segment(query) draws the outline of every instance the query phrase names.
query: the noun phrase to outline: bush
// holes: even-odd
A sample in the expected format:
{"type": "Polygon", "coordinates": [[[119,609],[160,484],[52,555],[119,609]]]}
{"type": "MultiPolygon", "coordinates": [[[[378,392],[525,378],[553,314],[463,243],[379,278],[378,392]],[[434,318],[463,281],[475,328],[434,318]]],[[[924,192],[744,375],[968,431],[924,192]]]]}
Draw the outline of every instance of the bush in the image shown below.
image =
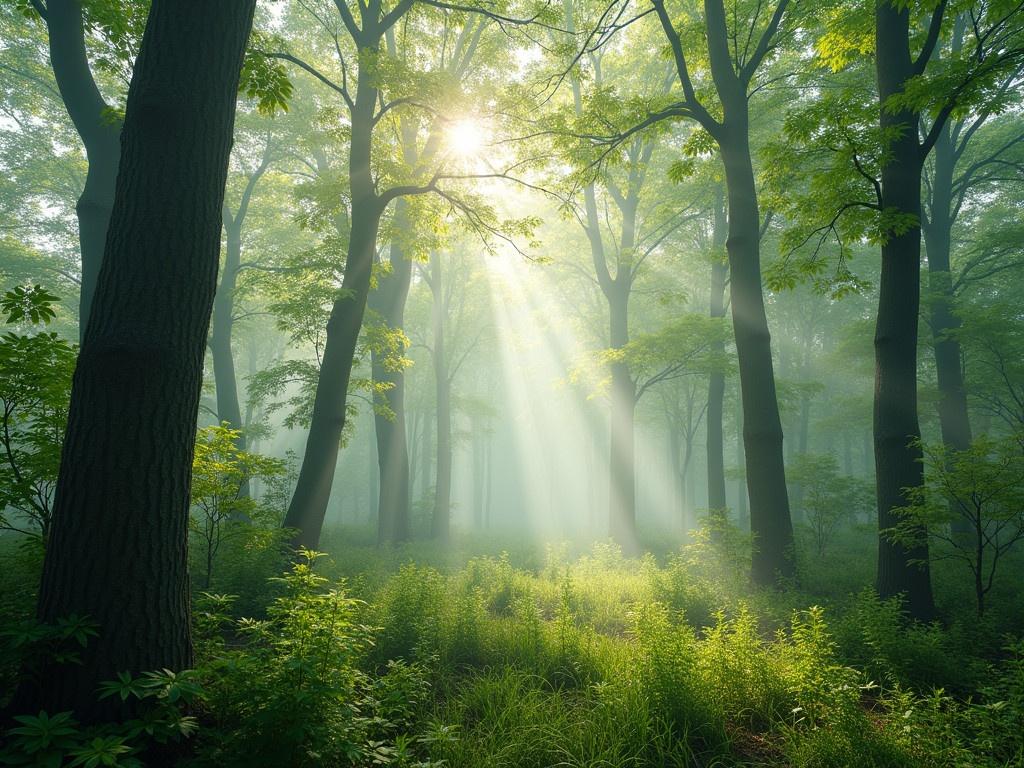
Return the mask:
{"type": "Polygon", "coordinates": [[[370,648],[372,631],[357,621],[360,603],[346,595],[341,585],[327,589],[327,580],[313,571],[316,554],[307,551],[284,577],[275,580],[284,591],[267,608],[265,620],[231,620],[221,611],[227,600],[211,598],[202,618],[206,648],[221,648],[198,670],[206,690],[204,711],[209,726],[202,731],[199,764],[226,766],[250,766],[256,753],[263,764],[279,766],[342,766],[391,761],[399,752],[406,753],[411,740],[404,732],[426,694],[427,681],[417,665],[392,663],[378,679],[365,674],[359,666],[370,648]],[[210,631],[226,632],[238,646],[223,646],[210,631]]]}

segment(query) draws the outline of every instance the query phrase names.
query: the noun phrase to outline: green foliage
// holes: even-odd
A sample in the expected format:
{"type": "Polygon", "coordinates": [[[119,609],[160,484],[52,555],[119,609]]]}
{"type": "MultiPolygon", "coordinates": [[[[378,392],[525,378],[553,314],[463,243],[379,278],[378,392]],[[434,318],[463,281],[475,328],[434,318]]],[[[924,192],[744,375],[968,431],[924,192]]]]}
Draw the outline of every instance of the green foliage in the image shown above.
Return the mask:
{"type": "Polygon", "coordinates": [[[279,111],[287,113],[294,89],[282,62],[267,55],[268,52],[283,48],[283,43],[278,39],[255,30],[250,37],[249,46],[240,72],[239,91],[256,102],[258,111],[262,114],[272,116],[279,111]]]}
{"type": "Polygon", "coordinates": [[[313,571],[318,554],[304,550],[288,573],[272,581],[282,592],[266,607],[266,619],[232,619],[222,612],[227,601],[211,597],[202,602],[207,647],[214,649],[212,658],[199,669],[205,692],[204,703],[215,727],[202,731],[199,765],[248,766],[256,753],[268,764],[287,766],[395,764],[410,765],[411,739],[402,735],[427,694],[426,682],[416,665],[395,662],[374,679],[358,668],[371,645],[371,630],[359,622],[360,602],[347,596],[340,585],[329,589],[328,580],[313,571]],[[220,631],[237,635],[241,642],[230,648],[211,641],[220,631]]]}
{"type": "Polygon", "coordinates": [[[888,534],[893,540],[908,546],[928,542],[933,544],[932,559],[951,558],[963,563],[973,577],[978,614],[984,613],[984,599],[994,584],[998,563],[1024,536],[1024,432],[1000,439],[979,436],[966,450],[958,451],[941,444],[919,443],[923,452],[926,470],[926,484],[908,490],[908,504],[898,510],[900,521],[888,534]]]}
{"type": "Polygon", "coordinates": [[[142,768],[147,749],[189,739],[197,729],[197,719],[184,713],[200,700],[202,692],[192,671],[175,672],[162,670],[135,677],[127,673],[120,674],[118,680],[105,682],[98,693],[99,698],[115,697],[124,702],[130,702],[139,715],[124,721],[85,726],[78,723],[71,712],[61,712],[51,715],[44,711],[34,715],[17,715],[12,719],[18,724],[7,731],[7,743],[0,756],[6,766],[37,766],[41,768],[82,767],[142,768]]]}
{"type": "Polygon", "coordinates": [[[12,324],[25,320],[34,325],[51,322],[57,315],[51,306],[60,300],[44,288],[38,285],[17,286],[10,291],[6,292],[0,302],[0,310],[7,316],[6,323],[12,324]]]}
{"type": "Polygon", "coordinates": [[[213,579],[214,563],[223,546],[244,538],[249,546],[255,547],[279,526],[282,511],[260,501],[244,490],[253,481],[259,480],[272,485],[285,475],[285,462],[242,450],[238,446],[241,431],[233,429],[226,422],[220,425],[201,428],[197,433],[191,480],[192,514],[190,518],[190,530],[202,544],[204,589],[209,589],[213,579]]]}
{"type": "MultiPolygon", "coordinates": [[[[54,334],[40,330],[31,334],[21,333],[11,330],[0,336],[0,452],[0,529],[14,530],[38,538],[45,544],[48,536],[73,373],[77,354],[76,347],[54,334]]],[[[58,299],[40,286],[20,286],[5,294],[0,304],[9,324],[28,322],[34,325],[49,322],[56,314],[51,306],[58,299]]]]}
{"type": "Polygon", "coordinates": [[[874,503],[874,487],[863,479],[839,474],[838,464],[833,456],[801,454],[787,467],[787,480],[800,488],[799,502],[804,518],[802,525],[809,532],[818,557],[824,557],[826,549],[844,523],[849,523],[862,515],[872,512],[874,503]]]}

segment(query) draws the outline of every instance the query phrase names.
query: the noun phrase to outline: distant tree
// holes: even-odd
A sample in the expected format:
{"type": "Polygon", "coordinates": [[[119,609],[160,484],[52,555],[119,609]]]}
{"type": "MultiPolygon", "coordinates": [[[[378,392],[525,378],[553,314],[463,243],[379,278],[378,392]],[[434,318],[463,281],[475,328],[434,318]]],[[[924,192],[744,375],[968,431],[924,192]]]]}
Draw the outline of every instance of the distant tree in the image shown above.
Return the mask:
{"type": "Polygon", "coordinates": [[[919,546],[924,535],[929,539],[932,560],[950,559],[962,562],[972,574],[978,616],[984,615],[986,595],[992,588],[1000,560],[1024,537],[1024,433],[998,439],[981,436],[967,450],[958,451],[941,444],[922,444],[926,478],[926,484],[909,490],[907,504],[899,509],[896,525],[886,534],[905,547],[919,546]]]}
{"type": "MultiPolygon", "coordinates": [[[[226,199],[223,209],[223,224],[225,235],[225,257],[215,298],[208,346],[211,352],[216,389],[217,417],[221,422],[226,422],[233,428],[239,450],[243,452],[247,448],[239,396],[232,339],[235,323],[236,297],[239,275],[242,268],[242,252],[245,227],[250,205],[258,185],[267,172],[274,158],[274,141],[272,135],[267,135],[253,167],[244,169],[241,174],[242,189],[234,209],[226,199]]],[[[241,488],[242,495],[249,495],[248,482],[244,482],[241,488]]]]}
{"type": "MultiPolygon", "coordinates": [[[[341,442],[349,412],[348,393],[377,258],[377,244],[386,212],[400,199],[436,194],[480,229],[496,231],[492,209],[470,203],[451,189],[452,179],[467,178],[455,169],[449,157],[407,167],[396,157],[396,144],[389,140],[404,114],[418,115],[438,111],[430,96],[442,94],[450,85],[446,72],[435,78],[421,68],[391,59],[388,46],[397,29],[451,11],[456,12],[431,28],[434,35],[454,20],[462,27],[477,25],[483,18],[496,20],[504,30],[532,24],[535,17],[517,19],[482,4],[452,5],[440,0],[403,0],[389,7],[379,0],[353,6],[339,0],[334,5],[338,15],[328,23],[318,9],[306,7],[313,27],[325,33],[334,68],[315,59],[308,61],[288,50],[265,51],[267,57],[286,61],[314,77],[335,96],[346,127],[342,140],[347,158],[347,188],[342,187],[345,230],[343,280],[336,289],[327,320],[309,422],[309,431],[296,487],[284,523],[295,530],[294,546],[316,548],[325,518],[341,442]]],[[[473,34],[459,38],[469,44],[473,34]]]]}
{"type": "Polygon", "coordinates": [[[809,531],[818,557],[824,557],[827,548],[842,525],[873,509],[872,489],[869,483],[862,479],[840,474],[836,459],[829,455],[800,454],[787,466],[787,477],[795,484],[799,484],[802,490],[800,501],[803,515],[803,527],[809,531]]]}
{"type": "Polygon", "coordinates": [[[1007,300],[998,300],[987,305],[976,303],[970,306],[969,312],[965,312],[962,326],[956,331],[956,337],[965,350],[970,362],[967,381],[972,401],[983,411],[996,418],[1012,432],[1024,428],[1024,334],[1022,322],[1021,304],[1007,300]]]}
{"type": "Polygon", "coordinates": [[[42,21],[46,25],[51,68],[62,100],[80,138],[88,159],[88,167],[84,187],[76,206],[81,254],[80,326],[83,337],[102,261],[106,236],[115,195],[115,185],[119,166],[122,119],[117,102],[104,97],[97,79],[96,64],[110,68],[130,68],[148,11],[148,3],[138,0],[106,0],[102,2],[84,2],[80,0],[30,0],[21,4],[27,14],[42,21]]]}

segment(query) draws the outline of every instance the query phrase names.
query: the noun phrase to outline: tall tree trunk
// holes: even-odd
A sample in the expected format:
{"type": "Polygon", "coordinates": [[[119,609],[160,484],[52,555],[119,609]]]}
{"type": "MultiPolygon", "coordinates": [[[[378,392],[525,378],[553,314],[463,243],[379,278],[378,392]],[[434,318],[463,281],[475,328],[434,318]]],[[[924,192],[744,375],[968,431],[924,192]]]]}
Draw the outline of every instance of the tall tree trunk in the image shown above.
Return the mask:
{"type": "Polygon", "coordinates": [[[118,181],[104,257],[75,375],[49,542],[39,591],[38,618],[47,624],[76,613],[99,624],[99,635],[80,651],[81,664],[60,665],[50,661],[26,698],[23,689],[16,702],[52,712],[71,709],[85,722],[105,717],[118,708],[111,700],[97,701],[96,686],[124,671],[179,670],[191,666],[187,558],[190,476],[204,356],[219,261],[221,210],[232,138],[238,78],[256,0],[210,4],[196,0],[154,0],[129,88],[118,181]]]}
{"type": "MultiPolygon", "coordinates": [[[[709,375],[706,438],[709,513],[725,515],[727,509],[723,425],[725,385],[725,371],[716,370],[709,375]]],[[[723,190],[719,187],[716,192],[712,238],[712,258],[709,315],[714,318],[725,318],[725,292],[728,263],[723,259],[727,230],[727,215],[723,190]]],[[[724,353],[725,341],[717,341],[713,348],[713,352],[724,353]]]]}
{"type": "Polygon", "coordinates": [[[493,524],[492,515],[493,477],[492,452],[493,447],[492,443],[493,437],[488,433],[484,446],[483,466],[485,483],[484,489],[483,508],[484,523],[487,530],[491,529],[493,524]]]}
{"type": "Polygon", "coordinates": [[[677,518],[683,532],[687,531],[687,512],[686,508],[684,478],[681,468],[683,464],[682,457],[682,428],[675,418],[666,418],[666,424],[668,431],[668,439],[670,474],[672,481],[672,511],[677,518]]]}
{"type": "Polygon", "coordinates": [[[420,464],[419,460],[421,439],[420,430],[421,413],[419,409],[410,411],[406,409],[412,424],[407,429],[409,452],[409,462],[410,472],[409,479],[410,497],[410,511],[412,501],[418,498],[421,491],[420,464]]]}
{"type": "MultiPolygon", "coordinates": [[[[209,345],[213,362],[218,421],[228,423],[231,428],[240,432],[234,443],[238,450],[247,451],[247,439],[243,430],[250,424],[252,405],[248,403],[244,420],[241,411],[233,351],[235,297],[238,275],[241,268],[242,233],[251,200],[256,187],[268,168],[271,157],[272,141],[268,139],[261,163],[248,178],[234,215],[225,204],[223,212],[223,222],[226,246],[224,266],[215,296],[209,345]]],[[[248,498],[250,494],[250,482],[247,478],[239,488],[239,497],[248,498]]]]}
{"type": "Polygon", "coordinates": [[[473,496],[473,505],[472,512],[475,530],[483,530],[484,520],[483,502],[484,498],[485,443],[486,437],[483,418],[475,418],[471,420],[472,438],[473,496]]]}
{"type": "Polygon", "coordinates": [[[371,168],[372,132],[377,91],[365,76],[358,81],[355,103],[351,113],[351,134],[349,154],[349,179],[352,198],[349,243],[342,286],[327,323],[326,338],[305,451],[296,487],[283,526],[297,530],[291,545],[315,549],[318,545],[332,486],[346,415],[348,390],[352,367],[366,306],[380,220],[383,210],[375,189],[371,168]]]}
{"type": "Polygon", "coordinates": [[[683,442],[682,464],[679,471],[680,479],[680,487],[682,491],[682,503],[684,518],[684,529],[689,529],[694,513],[695,481],[692,470],[693,444],[694,433],[687,432],[683,442]]]}
{"type": "Polygon", "coordinates": [[[81,254],[81,283],[79,305],[80,337],[84,339],[91,304],[103,256],[114,197],[121,151],[120,140],[121,124],[104,101],[91,72],[85,41],[81,0],[48,0],[45,18],[48,31],[50,60],[57,85],[66,108],[86,151],[88,166],[84,188],[76,206],[81,254]]]}
{"type": "MultiPolygon", "coordinates": [[[[240,430],[244,428],[239,400],[232,342],[234,305],[234,296],[240,264],[241,244],[241,222],[228,222],[225,216],[226,249],[224,267],[214,301],[211,332],[209,343],[213,365],[216,390],[217,416],[220,423],[227,422],[232,429],[240,430]]],[[[240,451],[246,451],[246,437],[242,431],[234,443],[240,451]]],[[[240,487],[239,496],[247,499],[250,492],[249,483],[246,479],[240,487]]]]}
{"type": "MultiPolygon", "coordinates": [[[[611,401],[609,497],[609,533],[627,554],[636,554],[639,547],[636,532],[635,426],[636,386],[627,364],[622,362],[611,363],[611,401]]],[[[610,316],[610,348],[619,350],[629,342],[628,307],[629,285],[623,281],[616,280],[608,297],[610,316]]]]}
{"type": "MultiPolygon", "coordinates": [[[[388,367],[385,354],[376,348],[371,351],[373,380],[390,386],[382,396],[391,415],[375,413],[375,425],[380,483],[378,507],[378,542],[382,544],[406,541],[409,537],[410,505],[410,469],[407,438],[405,426],[405,376],[402,370],[388,367]]],[[[404,312],[411,282],[412,262],[404,253],[399,242],[393,240],[390,247],[390,272],[379,279],[377,288],[369,296],[370,306],[390,331],[401,331],[404,327],[404,312]]],[[[394,217],[396,231],[405,231],[409,226],[407,201],[401,199],[396,202],[394,217]]]]}
{"type": "MultiPolygon", "coordinates": [[[[749,502],[745,478],[737,477],[736,490],[738,501],[738,518],[741,530],[750,531],[749,502]]],[[[737,435],[735,444],[736,454],[736,465],[738,469],[746,467],[742,434],[742,428],[743,418],[741,401],[737,392],[736,409],[737,435]]]]}
{"type": "MultiPolygon", "coordinates": [[[[917,618],[930,618],[934,612],[926,544],[910,548],[890,540],[884,532],[900,521],[895,510],[907,503],[905,489],[920,487],[923,482],[917,403],[917,344],[920,297],[920,227],[912,226],[901,234],[889,233],[881,249],[882,262],[879,290],[879,304],[874,342],[876,365],[873,424],[879,535],[877,590],[883,598],[904,594],[910,614],[917,618]]],[[[901,92],[914,73],[910,52],[909,10],[889,0],[878,0],[875,10],[876,30],[876,64],[880,109],[880,126],[884,135],[895,135],[888,148],[890,155],[881,172],[881,206],[884,211],[895,211],[921,219],[921,150],[918,140],[918,115],[911,111],[892,111],[884,107],[890,97],[901,92]]]]}
{"type": "Polygon", "coordinates": [[[794,575],[793,536],[783,458],[783,436],[776,393],[770,338],[762,289],[759,246],[760,218],[748,136],[746,95],[740,92],[735,99],[726,102],[726,117],[720,148],[727,180],[729,233],[726,245],[729,258],[731,306],[737,352],[743,414],[743,435],[750,508],[750,523],[755,539],[751,574],[756,584],[773,584],[778,576],[794,575]]]}
{"type": "Polygon", "coordinates": [[[435,251],[430,256],[431,288],[433,295],[433,359],[436,393],[437,462],[436,466],[435,497],[431,531],[432,538],[447,542],[450,536],[452,457],[451,385],[445,342],[446,303],[444,299],[445,289],[440,255],[435,251]]]}
{"type": "Polygon", "coordinates": [[[966,392],[961,364],[961,347],[955,334],[962,324],[955,313],[950,261],[953,220],[951,197],[955,160],[950,128],[947,123],[935,146],[935,166],[932,186],[931,219],[923,230],[927,249],[930,296],[929,309],[939,395],[938,412],[943,442],[954,450],[966,450],[972,442],[972,431],[969,416],[966,392]]]}

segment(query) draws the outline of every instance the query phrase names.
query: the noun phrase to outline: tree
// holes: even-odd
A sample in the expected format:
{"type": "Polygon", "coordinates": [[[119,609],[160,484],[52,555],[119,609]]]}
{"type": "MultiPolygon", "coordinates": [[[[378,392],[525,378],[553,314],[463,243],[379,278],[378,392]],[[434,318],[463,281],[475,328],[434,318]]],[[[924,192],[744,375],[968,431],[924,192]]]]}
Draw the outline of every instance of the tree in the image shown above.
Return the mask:
{"type": "MultiPolygon", "coordinates": [[[[725,388],[725,371],[715,370],[710,373],[708,381],[706,452],[707,456],[708,509],[710,513],[727,509],[723,427],[725,388]]],[[[724,190],[720,185],[716,185],[710,254],[711,262],[711,271],[709,301],[709,315],[714,318],[724,318],[726,313],[725,293],[728,274],[728,263],[725,257],[725,247],[727,231],[727,211],[725,207],[724,190]]],[[[715,351],[724,352],[724,340],[721,348],[715,351]]]]}
{"type": "MultiPolygon", "coordinates": [[[[372,378],[380,385],[381,407],[374,412],[379,471],[378,538],[379,543],[394,543],[406,540],[410,534],[411,475],[406,424],[404,367],[388,364],[392,356],[374,351],[372,355],[372,378]]],[[[426,230],[430,218],[410,200],[400,198],[395,202],[386,269],[382,269],[368,299],[369,307],[386,328],[393,332],[403,333],[405,307],[410,288],[414,260],[422,257],[430,245],[426,230]]],[[[481,48],[481,39],[490,22],[488,18],[477,15],[459,28],[445,25],[437,38],[417,25],[405,25],[399,35],[386,34],[388,55],[408,66],[413,59],[426,55],[435,59],[430,72],[438,80],[461,84],[468,79],[481,48]]],[[[429,130],[420,138],[422,116],[403,111],[398,118],[398,141],[402,162],[410,169],[435,164],[438,154],[447,150],[444,134],[448,122],[437,115],[428,116],[429,130]]]]}
{"type": "Polygon", "coordinates": [[[717,148],[724,167],[727,199],[729,284],[743,411],[744,443],[751,527],[757,542],[753,555],[752,577],[756,583],[773,584],[777,576],[791,576],[794,572],[792,553],[793,536],[783,458],[783,436],[776,393],[770,339],[762,289],[760,249],[763,222],[760,214],[750,142],[750,98],[762,86],[757,77],[790,32],[783,24],[790,6],[788,0],[779,0],[767,9],[760,3],[727,11],[723,0],[704,0],[702,30],[706,45],[708,67],[717,101],[708,101],[708,93],[696,89],[688,60],[696,58],[662,0],[651,1],[668,41],[683,97],[650,116],[647,121],[686,118],[696,121],[717,148]],[[734,46],[736,39],[749,41],[746,46],[734,46]]]}
{"type": "MultiPolygon", "coordinates": [[[[223,207],[223,225],[226,243],[225,256],[219,283],[214,300],[209,347],[212,356],[217,400],[217,418],[233,427],[238,450],[244,453],[246,449],[246,440],[239,397],[232,338],[235,321],[235,302],[239,274],[242,268],[243,231],[254,192],[273,160],[274,140],[267,135],[261,156],[254,168],[246,172],[243,187],[234,211],[226,201],[223,207]]],[[[247,479],[240,488],[245,497],[249,492],[247,479]]]]}
{"type": "MultiPolygon", "coordinates": [[[[875,16],[876,65],[880,127],[886,153],[879,178],[878,205],[885,222],[875,342],[876,376],[874,417],[876,474],[880,531],[897,523],[893,511],[903,505],[907,493],[923,484],[921,448],[917,409],[916,375],[920,274],[923,162],[937,142],[952,112],[984,93],[986,83],[1001,80],[1007,68],[1016,69],[1016,61],[1024,52],[1020,38],[1021,21],[986,3],[975,11],[975,42],[959,55],[959,65],[945,70],[932,65],[937,44],[953,15],[941,1],[927,18],[928,31],[915,56],[910,8],[888,0],[877,0],[875,16]],[[922,113],[935,109],[936,116],[922,139],[919,133],[922,113]],[[921,87],[927,75],[936,68],[938,82],[923,93],[921,87]],[[954,78],[952,83],[942,81],[951,70],[954,78]]],[[[934,612],[928,566],[927,537],[892,539],[880,534],[877,585],[882,597],[905,593],[912,616],[925,619],[934,612]],[[915,549],[903,549],[906,542],[914,542],[915,549]]]]}
{"type": "Polygon", "coordinates": [[[122,671],[179,670],[191,665],[186,544],[189,506],[189,480],[204,354],[218,268],[222,206],[240,71],[256,0],[217,3],[155,1],[148,18],[127,99],[119,177],[103,263],[73,382],[68,423],[38,601],[38,618],[46,624],[71,614],[86,615],[99,626],[99,636],[82,651],[81,664],[65,667],[49,662],[37,687],[20,689],[14,701],[20,710],[74,711],[81,720],[97,720],[111,711],[112,703],[95,701],[97,685],[122,671]]]}
{"type": "Polygon", "coordinates": [[[872,509],[873,505],[871,488],[868,483],[860,479],[839,473],[838,464],[833,456],[802,453],[796,457],[787,469],[788,477],[802,488],[801,511],[803,515],[803,524],[810,533],[818,558],[824,557],[828,546],[834,538],[837,531],[844,522],[855,519],[859,515],[872,509]]]}
{"type": "MultiPolygon", "coordinates": [[[[806,196],[792,210],[817,210],[828,223],[797,234],[794,250],[811,241],[810,255],[805,264],[811,274],[821,270],[820,252],[826,239],[836,238],[841,268],[832,284],[837,295],[864,287],[844,266],[852,251],[849,244],[865,237],[880,246],[881,264],[875,332],[875,389],[873,423],[879,531],[887,530],[896,522],[891,511],[905,504],[905,492],[923,483],[919,449],[918,373],[918,322],[921,299],[922,180],[926,161],[952,118],[959,119],[970,109],[1000,109],[1006,95],[1001,84],[1017,70],[1022,55],[1020,15],[986,2],[970,7],[967,33],[938,57],[941,42],[964,32],[953,30],[960,7],[943,2],[925,9],[879,0],[870,18],[865,7],[842,8],[829,19],[817,45],[819,58],[837,74],[829,83],[831,94],[808,107],[809,121],[799,117],[787,121],[787,132],[835,159],[811,174],[806,196]],[[874,115],[868,115],[864,90],[875,88],[874,115]],[[869,77],[864,49],[875,50],[873,78],[869,77]]],[[[877,588],[883,596],[905,595],[911,615],[928,619],[934,612],[926,551],[905,551],[902,545],[912,539],[894,540],[879,533],[877,588]]],[[[950,405],[958,383],[942,374],[944,430],[951,426],[950,405]]],[[[950,202],[947,197],[935,206],[940,219],[950,202]]],[[[954,349],[941,343],[937,353],[944,359],[954,349]]],[[[926,548],[926,535],[912,540],[926,548]]],[[[938,317],[939,326],[948,325],[949,317],[938,317]]],[[[942,255],[936,247],[937,266],[942,267],[942,255]]],[[[936,273],[936,287],[944,278],[936,273]]]]}
{"type": "MultiPolygon", "coordinates": [[[[647,59],[640,63],[628,53],[620,59],[596,44],[576,55],[565,72],[571,89],[571,120],[560,116],[569,137],[584,137],[582,154],[575,143],[561,149],[583,168],[568,179],[571,194],[582,190],[583,210],[575,215],[588,240],[592,267],[587,278],[597,283],[607,314],[607,337],[601,341],[611,349],[623,349],[630,341],[631,298],[649,258],[663,250],[668,237],[693,218],[690,205],[676,205],[678,196],[654,183],[659,162],[665,158],[663,130],[638,131],[620,143],[611,163],[606,149],[592,143],[593,132],[614,125],[628,125],[642,118],[636,114],[637,103],[658,102],[670,88],[673,76],[662,61],[647,59]],[[608,81],[621,81],[637,76],[640,93],[633,97],[620,94],[608,81]]],[[[609,442],[609,534],[628,552],[637,553],[635,436],[638,379],[625,360],[608,358],[609,442]]],[[[564,30],[572,39],[587,4],[565,0],[563,7],[564,30]]]]}
{"type": "MultiPolygon", "coordinates": [[[[1024,134],[1016,120],[998,121],[997,116],[1019,98],[1024,62],[1010,68],[996,85],[995,92],[981,109],[968,116],[951,116],[942,127],[935,141],[931,164],[925,166],[923,179],[925,188],[921,224],[927,257],[928,285],[926,304],[933,342],[937,383],[939,391],[938,414],[944,443],[952,449],[963,451],[971,447],[972,433],[962,363],[963,358],[957,333],[961,323],[956,310],[956,287],[952,266],[953,230],[970,197],[988,193],[1006,171],[1022,167],[1021,150],[1024,146],[1024,134]]],[[[969,15],[961,13],[954,21],[948,44],[950,54],[954,59],[961,55],[969,15]]]]}
{"type": "Polygon", "coordinates": [[[102,260],[110,217],[114,201],[120,154],[121,119],[115,107],[106,100],[95,78],[87,45],[86,26],[98,30],[113,50],[129,58],[146,17],[146,4],[127,0],[83,4],[82,0],[32,0],[27,4],[44,21],[47,29],[51,67],[64,104],[86,151],[88,168],[84,187],[76,207],[81,251],[80,332],[83,339],[102,260]]]}
{"type": "MultiPolygon", "coordinates": [[[[443,162],[427,167],[402,168],[400,163],[374,162],[389,145],[377,135],[403,112],[422,109],[415,87],[419,81],[402,67],[392,82],[386,76],[391,68],[384,42],[396,25],[424,5],[439,9],[449,8],[445,3],[402,0],[387,10],[381,0],[358,5],[357,14],[343,1],[335,2],[340,23],[325,24],[321,17],[315,20],[327,32],[340,74],[333,79],[292,53],[276,52],[267,54],[288,61],[314,76],[341,99],[348,124],[347,241],[343,280],[330,312],[310,420],[310,427],[296,488],[283,525],[297,530],[293,545],[314,548],[319,539],[334,478],[340,442],[347,416],[347,394],[370,289],[381,221],[392,202],[408,197],[435,193],[478,225],[487,230],[486,218],[453,193],[438,186],[445,179],[466,177],[446,171],[443,162]]],[[[459,7],[461,23],[467,24],[478,14],[514,27],[531,23],[533,19],[517,19],[479,7],[459,7]]]]}
{"type": "Polygon", "coordinates": [[[885,535],[909,549],[921,548],[921,537],[928,537],[932,560],[951,559],[963,562],[972,574],[978,616],[984,615],[986,596],[993,586],[999,562],[1024,536],[1024,438],[1019,433],[1000,439],[978,437],[968,449],[961,451],[949,448],[943,444],[923,444],[921,448],[926,470],[927,482],[908,491],[908,503],[897,510],[897,522],[885,535]]]}

